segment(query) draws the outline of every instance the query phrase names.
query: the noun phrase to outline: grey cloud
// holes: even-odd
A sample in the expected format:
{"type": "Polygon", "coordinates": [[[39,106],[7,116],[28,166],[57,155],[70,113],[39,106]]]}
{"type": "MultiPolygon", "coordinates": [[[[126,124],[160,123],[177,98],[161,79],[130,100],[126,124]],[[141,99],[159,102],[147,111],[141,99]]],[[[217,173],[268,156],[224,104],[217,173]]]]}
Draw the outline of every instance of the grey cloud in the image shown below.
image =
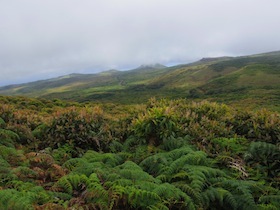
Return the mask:
{"type": "Polygon", "coordinates": [[[276,50],[280,49],[280,15],[279,10],[280,4],[278,0],[192,0],[113,0],[50,0],[46,1],[30,0],[0,0],[0,85],[36,80],[76,72],[91,73],[112,68],[125,69],[135,67],[142,64],[159,62],[165,64],[188,62],[207,56],[234,55],[242,55],[276,50]]]}

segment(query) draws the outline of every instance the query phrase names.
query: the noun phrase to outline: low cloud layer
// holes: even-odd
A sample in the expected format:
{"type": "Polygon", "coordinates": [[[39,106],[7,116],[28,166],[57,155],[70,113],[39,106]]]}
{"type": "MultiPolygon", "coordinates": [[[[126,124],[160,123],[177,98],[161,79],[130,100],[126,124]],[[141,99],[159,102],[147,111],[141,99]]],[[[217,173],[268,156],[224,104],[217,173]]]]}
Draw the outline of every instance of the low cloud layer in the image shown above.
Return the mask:
{"type": "Polygon", "coordinates": [[[113,68],[118,69],[130,69],[142,64],[161,63],[168,65],[178,63],[186,63],[203,57],[229,55],[241,55],[280,50],[280,15],[279,11],[280,1],[274,0],[165,0],[54,0],[43,1],[33,0],[0,0],[0,85],[4,85],[48,78],[71,73],[92,73],[113,68]]]}

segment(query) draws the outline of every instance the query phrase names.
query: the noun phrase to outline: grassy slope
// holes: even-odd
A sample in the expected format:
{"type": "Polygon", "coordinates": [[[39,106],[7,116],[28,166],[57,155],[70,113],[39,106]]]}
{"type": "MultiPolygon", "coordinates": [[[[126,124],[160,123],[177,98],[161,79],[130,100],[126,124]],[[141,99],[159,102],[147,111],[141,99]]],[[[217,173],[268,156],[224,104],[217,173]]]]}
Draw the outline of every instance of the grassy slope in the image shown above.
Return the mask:
{"type": "Polygon", "coordinates": [[[279,92],[280,88],[280,52],[269,53],[250,56],[246,56],[233,58],[229,57],[225,57],[214,59],[202,59],[201,61],[186,65],[182,65],[166,68],[151,68],[147,67],[123,72],[119,71],[109,71],[97,74],[85,75],[76,74],[51,80],[41,81],[8,87],[0,88],[0,94],[11,95],[22,95],[49,98],[59,98],[68,100],[85,101],[97,100],[103,102],[136,103],[143,102],[152,97],[178,98],[183,97],[215,100],[237,105],[256,107],[261,106],[269,107],[275,110],[280,110],[279,104],[280,100],[279,92]]]}

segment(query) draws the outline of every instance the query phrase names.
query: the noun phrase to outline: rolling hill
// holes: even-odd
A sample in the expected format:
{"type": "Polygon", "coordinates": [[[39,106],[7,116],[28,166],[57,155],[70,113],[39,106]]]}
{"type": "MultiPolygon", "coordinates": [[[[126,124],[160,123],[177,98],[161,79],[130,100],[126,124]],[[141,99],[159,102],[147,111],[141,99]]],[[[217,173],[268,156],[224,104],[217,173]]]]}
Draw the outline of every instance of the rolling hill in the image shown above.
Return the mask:
{"type": "Polygon", "coordinates": [[[89,101],[126,103],[127,104],[144,102],[151,97],[164,98],[175,98],[206,99],[252,108],[264,107],[275,110],[280,110],[280,51],[247,56],[234,57],[205,58],[193,63],[169,67],[164,66],[160,64],[150,65],[143,65],[135,69],[127,71],[110,70],[96,74],[73,74],[52,79],[39,81],[23,84],[6,86],[0,88],[0,94],[5,95],[19,95],[31,97],[52,98],[83,102],[89,101]]]}

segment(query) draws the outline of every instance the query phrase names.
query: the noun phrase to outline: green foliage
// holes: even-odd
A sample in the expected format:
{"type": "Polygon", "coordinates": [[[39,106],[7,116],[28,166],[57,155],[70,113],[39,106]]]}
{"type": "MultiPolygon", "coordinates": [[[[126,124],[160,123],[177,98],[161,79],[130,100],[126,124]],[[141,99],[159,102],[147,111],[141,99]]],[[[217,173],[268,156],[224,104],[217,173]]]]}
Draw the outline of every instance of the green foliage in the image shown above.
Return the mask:
{"type": "Polygon", "coordinates": [[[58,180],[58,181],[54,186],[53,188],[60,191],[65,192],[71,195],[78,194],[85,190],[86,186],[90,183],[88,183],[88,178],[84,175],[73,174],[69,174],[69,175],[64,176],[58,180]]]}
{"type": "Polygon", "coordinates": [[[2,158],[8,162],[8,163],[13,165],[17,165],[21,162],[19,161],[22,157],[22,154],[14,148],[8,147],[1,145],[0,146],[0,158],[2,158]]]}
{"type": "Polygon", "coordinates": [[[5,145],[5,140],[10,141],[15,141],[20,139],[19,135],[16,133],[10,130],[2,129],[0,129],[0,136],[1,140],[3,139],[4,141],[3,142],[5,145]]]}
{"type": "Polygon", "coordinates": [[[8,189],[0,191],[0,208],[4,210],[13,209],[31,210],[33,209],[32,205],[32,201],[28,194],[24,193],[21,193],[13,189],[8,189]]]}
{"type": "Polygon", "coordinates": [[[244,153],[247,147],[248,142],[246,139],[242,138],[217,138],[210,140],[211,146],[211,152],[214,153],[224,153],[229,154],[232,156],[237,156],[244,153]]]}
{"type": "Polygon", "coordinates": [[[148,110],[143,115],[139,115],[138,118],[134,120],[133,125],[133,130],[137,136],[146,138],[146,140],[149,144],[157,146],[161,144],[163,140],[163,138],[169,137],[173,135],[174,136],[177,129],[175,112],[174,114],[171,109],[167,108],[157,107],[153,107],[148,110]]]}
{"type": "Polygon", "coordinates": [[[190,145],[191,138],[190,136],[180,137],[176,138],[172,136],[169,137],[164,139],[163,140],[162,146],[164,150],[168,151],[172,151],[172,150],[180,148],[184,146],[190,145]]]}
{"type": "Polygon", "coordinates": [[[106,141],[103,136],[106,132],[105,127],[103,127],[104,120],[102,114],[102,110],[99,110],[98,108],[90,110],[86,109],[80,110],[80,111],[75,108],[70,109],[56,115],[59,115],[53,119],[51,125],[47,129],[43,127],[39,127],[34,131],[37,136],[44,135],[40,132],[45,132],[47,140],[41,143],[41,147],[48,145],[52,147],[58,147],[67,144],[84,149],[91,148],[95,150],[99,150],[103,149],[106,145],[106,141]]]}
{"type": "MultiPolygon", "coordinates": [[[[245,159],[250,166],[255,168],[257,171],[262,173],[267,178],[279,178],[280,174],[280,161],[279,163],[280,157],[280,151],[279,147],[269,143],[263,142],[252,142],[249,147],[247,152],[245,154],[245,159]]],[[[278,187],[280,183],[278,182],[278,187]]]]}
{"type": "Polygon", "coordinates": [[[66,144],[58,148],[51,151],[51,155],[53,156],[54,160],[62,164],[66,161],[68,160],[74,156],[76,156],[76,153],[74,148],[73,145],[70,145],[66,144]]]}
{"type": "Polygon", "coordinates": [[[34,136],[33,136],[30,128],[23,124],[13,124],[15,125],[8,126],[7,129],[8,129],[15,132],[19,137],[16,139],[16,143],[24,145],[32,144],[36,141],[35,140],[34,136]]]}
{"type": "Polygon", "coordinates": [[[21,209],[25,210],[34,209],[34,205],[41,205],[48,202],[52,201],[52,197],[51,193],[46,192],[42,187],[36,186],[30,183],[26,183],[19,181],[12,181],[9,186],[14,188],[13,189],[9,189],[1,190],[0,193],[0,208],[3,209],[21,209]]]}
{"type": "Polygon", "coordinates": [[[0,117],[0,128],[4,128],[6,124],[4,120],[0,117]]]}
{"type": "Polygon", "coordinates": [[[261,110],[254,113],[246,111],[240,111],[236,113],[233,119],[229,122],[233,127],[233,129],[237,134],[245,136],[248,139],[255,141],[264,141],[269,143],[278,144],[280,141],[280,116],[278,113],[274,113],[264,109],[261,110]]]}
{"type": "Polygon", "coordinates": [[[264,195],[260,197],[259,202],[260,204],[257,206],[261,209],[272,209],[270,210],[279,209],[280,207],[280,193],[278,192],[279,193],[275,194],[264,195]]]}
{"type": "Polygon", "coordinates": [[[1,118],[6,122],[0,126],[0,209],[237,209],[279,209],[279,153],[279,114],[264,110],[255,112],[246,110],[238,111],[226,105],[204,101],[196,103],[185,100],[159,100],[151,99],[146,105],[132,106],[122,106],[114,104],[94,105],[90,103],[84,104],[76,104],[59,101],[40,101],[23,98],[0,98],[3,103],[0,108],[1,118]]]}

